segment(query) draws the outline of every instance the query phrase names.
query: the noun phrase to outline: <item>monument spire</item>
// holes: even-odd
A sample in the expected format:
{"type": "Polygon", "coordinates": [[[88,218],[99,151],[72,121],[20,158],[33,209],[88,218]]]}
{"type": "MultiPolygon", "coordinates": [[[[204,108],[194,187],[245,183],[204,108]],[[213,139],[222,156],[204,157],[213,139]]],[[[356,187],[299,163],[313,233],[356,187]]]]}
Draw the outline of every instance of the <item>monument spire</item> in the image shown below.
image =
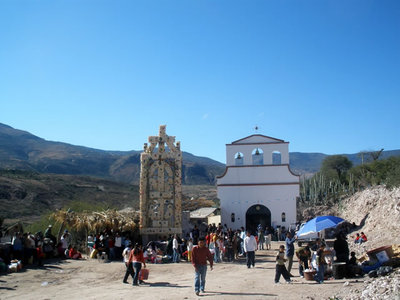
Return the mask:
{"type": "Polygon", "coordinates": [[[180,148],[180,142],[175,142],[175,137],[166,135],[166,125],[160,125],[158,136],[149,136],[148,143],[144,143],[144,150],[141,156],[140,187],[140,231],[144,241],[155,240],[171,234],[177,234],[181,235],[182,231],[181,218],[182,213],[181,209],[182,193],[181,181],[182,167],[182,154],[180,148]]]}

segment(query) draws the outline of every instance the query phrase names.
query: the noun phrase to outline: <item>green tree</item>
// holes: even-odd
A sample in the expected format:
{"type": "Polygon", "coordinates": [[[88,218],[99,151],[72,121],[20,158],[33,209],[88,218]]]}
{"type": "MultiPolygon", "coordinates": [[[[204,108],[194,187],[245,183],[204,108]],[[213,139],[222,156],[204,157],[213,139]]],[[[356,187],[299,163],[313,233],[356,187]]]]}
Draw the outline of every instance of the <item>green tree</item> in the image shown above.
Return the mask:
{"type": "Polygon", "coordinates": [[[400,185],[400,157],[392,157],[388,159],[389,164],[389,168],[386,181],[386,186],[390,188],[395,187],[399,187],[400,185]]]}
{"type": "Polygon", "coordinates": [[[356,186],[359,188],[365,188],[370,186],[381,185],[385,185],[389,188],[393,187],[400,186],[400,156],[399,156],[381,160],[376,160],[372,162],[352,168],[349,172],[354,177],[356,186]]]}
{"type": "Polygon", "coordinates": [[[322,161],[321,171],[327,178],[331,178],[334,179],[331,177],[337,176],[336,178],[340,180],[341,182],[345,181],[345,176],[348,170],[352,167],[352,163],[346,156],[340,155],[333,155],[325,158],[323,162],[322,161]]]}

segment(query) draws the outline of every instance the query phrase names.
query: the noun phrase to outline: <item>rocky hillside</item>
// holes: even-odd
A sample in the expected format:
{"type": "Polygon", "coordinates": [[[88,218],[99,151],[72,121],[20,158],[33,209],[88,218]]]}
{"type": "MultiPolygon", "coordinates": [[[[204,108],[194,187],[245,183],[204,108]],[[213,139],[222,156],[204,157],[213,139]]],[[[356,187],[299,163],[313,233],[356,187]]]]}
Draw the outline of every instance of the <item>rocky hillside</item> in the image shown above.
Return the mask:
{"type": "MultiPolygon", "coordinates": [[[[57,209],[66,208],[93,210],[101,210],[109,208],[118,210],[128,208],[135,210],[139,210],[139,187],[135,185],[87,176],[73,175],[42,174],[30,171],[4,170],[0,170],[0,201],[1,205],[0,214],[0,219],[4,219],[6,224],[11,224],[17,221],[21,221],[26,224],[33,223],[43,215],[57,209]]],[[[183,201],[182,206],[186,209],[196,209],[202,206],[211,206],[218,203],[215,186],[211,185],[184,185],[182,190],[183,194],[183,201]]]]}
{"type": "MultiPolygon", "coordinates": [[[[140,175],[140,151],[106,151],[79,146],[70,145],[65,143],[48,141],[33,135],[26,131],[18,130],[6,125],[0,123],[0,169],[8,169],[27,170],[41,173],[45,173],[93,176],[126,183],[138,184],[140,175]]],[[[216,176],[221,175],[225,169],[225,165],[208,158],[195,156],[189,153],[183,152],[182,181],[183,184],[205,184],[214,185],[216,176]]]]}
{"type": "MultiPolygon", "coordinates": [[[[7,169],[28,170],[43,173],[95,176],[121,182],[138,184],[140,175],[140,151],[107,151],[72,145],[65,143],[48,141],[22,130],[18,130],[0,123],[0,169],[7,169]]],[[[224,174],[225,165],[221,163],[205,157],[196,156],[183,151],[182,183],[188,185],[214,185],[216,181],[216,176],[224,174]]],[[[312,174],[319,171],[322,162],[328,155],[320,153],[308,153],[290,152],[290,166],[292,171],[298,174],[312,174]]],[[[381,158],[400,155],[400,150],[382,151],[381,158]]],[[[347,157],[356,165],[361,163],[361,158],[356,154],[348,154],[347,157]]]]}
{"type": "Polygon", "coordinates": [[[367,250],[370,250],[381,246],[395,244],[400,244],[400,188],[396,188],[389,190],[382,186],[377,186],[358,192],[350,197],[346,198],[338,205],[329,207],[325,206],[321,206],[311,207],[298,212],[298,217],[305,221],[320,215],[335,215],[340,217],[351,223],[355,223],[358,226],[356,230],[348,236],[348,241],[353,250],[361,254],[367,250]],[[365,233],[370,241],[361,245],[363,247],[354,247],[351,236],[362,231],[365,233]]]}
{"type": "MultiPolygon", "coordinates": [[[[368,236],[368,241],[360,245],[355,245],[352,240],[354,236],[347,237],[351,252],[355,250],[357,258],[363,255],[368,251],[383,246],[396,244],[400,244],[400,187],[389,191],[383,187],[375,187],[370,189],[360,192],[345,200],[341,212],[341,216],[350,222],[354,222],[361,227],[357,228],[357,233],[362,231],[368,236]]],[[[391,274],[376,278],[368,278],[366,275],[362,288],[351,288],[349,293],[347,293],[340,298],[344,300],[391,299],[400,299],[400,269],[396,268],[391,274]]],[[[351,285],[350,280],[346,284],[351,285]]]]}
{"type": "MultiPolygon", "coordinates": [[[[361,227],[357,230],[362,231],[368,236],[368,241],[360,247],[353,247],[357,252],[361,252],[365,250],[370,250],[382,246],[396,244],[400,244],[400,188],[396,188],[392,190],[388,190],[382,186],[378,186],[359,192],[348,198],[342,203],[343,207],[340,211],[340,216],[350,222],[354,222],[361,227]]],[[[349,245],[352,242],[349,238],[349,245]]]]}
{"type": "Polygon", "coordinates": [[[66,209],[72,207],[69,205],[77,204],[82,208],[92,209],[96,208],[101,209],[113,208],[120,209],[127,207],[139,208],[139,197],[138,186],[101,179],[84,176],[64,175],[52,175],[23,171],[0,171],[0,199],[1,203],[0,218],[6,219],[5,223],[11,223],[14,221],[21,221],[24,223],[31,223],[38,219],[43,214],[62,208],[66,209]]]}

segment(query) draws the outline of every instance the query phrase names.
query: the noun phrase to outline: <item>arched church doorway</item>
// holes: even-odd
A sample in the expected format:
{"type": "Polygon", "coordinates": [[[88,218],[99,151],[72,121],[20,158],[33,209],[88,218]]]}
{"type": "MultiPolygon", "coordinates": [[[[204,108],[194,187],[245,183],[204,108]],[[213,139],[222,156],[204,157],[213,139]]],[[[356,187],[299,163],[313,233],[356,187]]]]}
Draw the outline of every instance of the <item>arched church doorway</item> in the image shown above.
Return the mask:
{"type": "Polygon", "coordinates": [[[271,212],[266,206],[259,204],[257,204],[252,206],[247,210],[246,215],[246,230],[250,230],[254,235],[255,233],[258,225],[261,224],[262,228],[265,228],[266,226],[270,227],[271,225],[271,212]]]}

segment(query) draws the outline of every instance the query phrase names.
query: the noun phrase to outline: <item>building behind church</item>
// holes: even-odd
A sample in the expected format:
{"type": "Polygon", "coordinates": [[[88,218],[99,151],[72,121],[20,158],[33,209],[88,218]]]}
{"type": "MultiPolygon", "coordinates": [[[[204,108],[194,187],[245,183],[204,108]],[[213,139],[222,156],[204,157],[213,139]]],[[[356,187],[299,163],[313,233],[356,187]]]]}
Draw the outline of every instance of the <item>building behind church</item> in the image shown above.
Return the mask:
{"type": "Polygon", "coordinates": [[[226,145],[226,169],[223,175],[217,178],[217,189],[220,202],[222,225],[226,224],[228,228],[237,229],[241,227],[254,231],[259,223],[263,226],[282,227],[288,228],[296,222],[296,200],[299,196],[300,184],[299,176],[291,171],[289,165],[289,143],[282,140],[258,134],[254,134],[226,145]]]}

